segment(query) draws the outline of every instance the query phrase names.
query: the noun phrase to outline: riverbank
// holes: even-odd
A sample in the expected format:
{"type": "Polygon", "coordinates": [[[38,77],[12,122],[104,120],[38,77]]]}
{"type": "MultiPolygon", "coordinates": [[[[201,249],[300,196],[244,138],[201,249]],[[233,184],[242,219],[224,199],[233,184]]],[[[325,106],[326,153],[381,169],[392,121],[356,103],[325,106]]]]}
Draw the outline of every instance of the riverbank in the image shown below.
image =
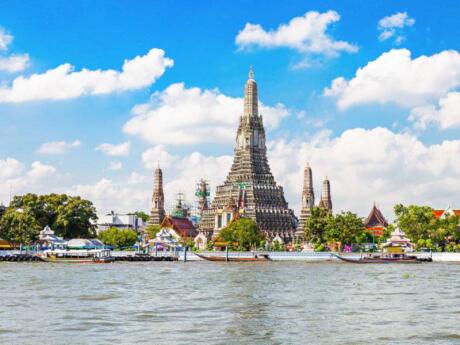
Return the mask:
{"type": "MultiPolygon", "coordinates": [[[[272,261],[300,261],[311,262],[334,261],[340,261],[330,252],[263,252],[268,254],[272,261]]],[[[432,257],[433,262],[460,262],[460,253],[449,253],[445,252],[441,253],[436,252],[430,253],[422,252],[424,253],[412,253],[418,257],[423,258],[432,257]]],[[[144,256],[139,258],[139,260],[135,260],[135,252],[114,252],[114,257],[115,255],[118,261],[170,261],[168,260],[147,260],[144,256]]],[[[234,257],[249,257],[253,255],[252,252],[229,252],[229,256],[234,257]]],[[[186,261],[205,261],[191,252],[187,253],[186,261]]],[[[361,257],[361,253],[342,253],[341,256],[352,259],[356,259],[361,257]]],[[[0,251],[0,257],[19,254],[19,251],[0,251]]],[[[206,255],[225,255],[225,252],[199,252],[206,255]]],[[[184,252],[179,252],[179,261],[184,261],[184,252]]],[[[24,262],[29,260],[20,260],[24,262]]]]}
{"type": "MultiPolygon", "coordinates": [[[[333,255],[338,253],[324,252],[264,252],[264,254],[268,254],[272,261],[304,261],[306,262],[341,261],[333,255]]],[[[460,262],[460,253],[429,253],[425,252],[421,253],[417,252],[410,255],[415,255],[420,258],[425,258],[432,257],[433,262],[460,262]]],[[[253,255],[251,252],[229,252],[229,256],[234,257],[249,257],[253,255]]],[[[361,257],[361,253],[340,253],[341,256],[352,259],[357,259],[361,257]]],[[[202,259],[192,253],[188,252],[186,260],[189,261],[204,261],[202,259]]],[[[199,252],[202,254],[211,256],[216,255],[225,255],[225,252],[214,252],[199,252]]],[[[184,261],[184,253],[180,252],[179,261],[184,261]]]]}

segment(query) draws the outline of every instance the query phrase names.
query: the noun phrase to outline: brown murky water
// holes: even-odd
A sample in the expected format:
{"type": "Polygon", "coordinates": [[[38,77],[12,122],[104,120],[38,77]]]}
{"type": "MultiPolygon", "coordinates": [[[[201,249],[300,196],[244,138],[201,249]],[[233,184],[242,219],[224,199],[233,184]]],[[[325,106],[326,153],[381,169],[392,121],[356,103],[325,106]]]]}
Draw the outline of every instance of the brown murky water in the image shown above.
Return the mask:
{"type": "Polygon", "coordinates": [[[104,265],[70,265],[30,263],[0,263],[0,344],[7,344],[239,344],[460,344],[460,264],[382,265],[357,265],[340,263],[273,262],[252,264],[196,262],[177,263],[119,263],[104,265]]]}

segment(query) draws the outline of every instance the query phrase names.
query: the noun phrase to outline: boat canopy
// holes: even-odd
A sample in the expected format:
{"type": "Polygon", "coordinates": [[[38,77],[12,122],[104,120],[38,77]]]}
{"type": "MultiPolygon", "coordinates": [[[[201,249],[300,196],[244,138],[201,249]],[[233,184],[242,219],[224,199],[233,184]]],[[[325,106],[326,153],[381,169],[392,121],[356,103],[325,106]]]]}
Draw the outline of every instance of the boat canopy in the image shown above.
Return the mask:
{"type": "Polygon", "coordinates": [[[104,246],[104,242],[103,244],[100,240],[94,239],[72,239],[67,242],[67,247],[70,249],[92,249],[103,248],[104,246]]]}

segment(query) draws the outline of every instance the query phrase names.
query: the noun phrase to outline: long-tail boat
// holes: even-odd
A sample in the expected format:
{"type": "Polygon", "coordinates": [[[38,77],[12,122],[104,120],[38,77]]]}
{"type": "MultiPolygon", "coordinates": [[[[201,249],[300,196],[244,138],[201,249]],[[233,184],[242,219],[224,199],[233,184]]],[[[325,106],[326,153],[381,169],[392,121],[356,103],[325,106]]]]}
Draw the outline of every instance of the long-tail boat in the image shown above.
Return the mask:
{"type": "Polygon", "coordinates": [[[418,259],[417,257],[413,256],[391,257],[387,257],[383,256],[383,257],[378,256],[374,257],[363,257],[356,259],[347,258],[336,254],[331,254],[341,260],[349,263],[366,264],[383,264],[388,263],[409,264],[413,264],[420,263],[423,261],[430,261],[423,259],[418,259]]]}
{"type": "Polygon", "coordinates": [[[245,257],[237,256],[239,257],[225,255],[221,256],[222,255],[216,256],[218,255],[209,255],[209,256],[201,254],[195,253],[195,255],[203,259],[208,261],[221,262],[252,262],[271,261],[271,260],[268,254],[256,254],[255,253],[253,257],[245,257]]]}
{"type": "Polygon", "coordinates": [[[61,250],[47,250],[37,255],[41,260],[45,262],[56,263],[94,263],[109,263],[114,261],[114,257],[111,256],[111,251],[107,249],[78,250],[61,250]]]}
{"type": "Polygon", "coordinates": [[[356,259],[347,258],[336,254],[331,254],[334,256],[343,261],[351,263],[366,264],[398,263],[405,264],[409,264],[425,262],[432,262],[432,257],[426,257],[420,258],[415,255],[410,255],[406,254],[402,246],[398,245],[393,245],[384,247],[384,252],[374,255],[366,256],[356,259]]]}

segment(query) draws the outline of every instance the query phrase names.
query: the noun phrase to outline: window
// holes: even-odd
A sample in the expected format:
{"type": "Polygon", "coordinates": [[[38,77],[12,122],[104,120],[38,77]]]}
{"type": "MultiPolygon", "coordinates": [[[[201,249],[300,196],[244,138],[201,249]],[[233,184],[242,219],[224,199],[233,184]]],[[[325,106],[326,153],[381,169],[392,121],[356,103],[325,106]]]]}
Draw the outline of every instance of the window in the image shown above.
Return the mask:
{"type": "Polygon", "coordinates": [[[218,215],[217,224],[218,222],[217,227],[219,230],[222,226],[222,215],[218,215]]]}
{"type": "Polygon", "coordinates": [[[232,214],[231,213],[227,213],[227,224],[229,224],[230,223],[232,218],[232,214]]]}

